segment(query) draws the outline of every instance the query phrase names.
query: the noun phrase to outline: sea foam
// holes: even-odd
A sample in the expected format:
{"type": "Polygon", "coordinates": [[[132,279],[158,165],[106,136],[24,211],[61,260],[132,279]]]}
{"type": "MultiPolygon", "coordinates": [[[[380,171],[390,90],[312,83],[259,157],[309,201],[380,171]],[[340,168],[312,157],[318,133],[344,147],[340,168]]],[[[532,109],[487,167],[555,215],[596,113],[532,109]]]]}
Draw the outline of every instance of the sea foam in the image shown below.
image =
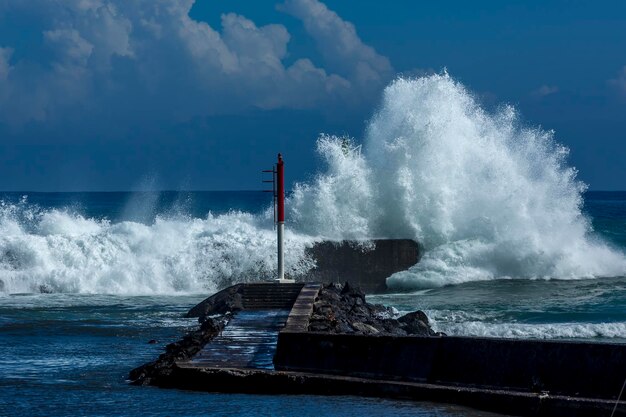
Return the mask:
{"type": "MultiPolygon", "coordinates": [[[[288,274],[302,277],[315,263],[306,256],[306,248],[322,239],[413,238],[424,248],[423,259],[410,270],[390,276],[387,282],[392,289],[414,290],[478,280],[558,278],[575,279],[626,275],[626,256],[618,249],[612,248],[594,234],[588,219],[581,213],[583,184],[576,179],[576,170],[566,165],[567,149],[555,142],[552,132],[524,126],[512,106],[503,106],[493,114],[484,110],[465,87],[445,73],[421,78],[398,78],[385,89],[380,106],[368,125],[363,141],[321,134],[316,146],[327,165],[311,182],[296,184],[287,202],[286,265],[288,274]]],[[[87,218],[73,211],[39,208],[24,201],[16,203],[3,202],[0,208],[0,293],[51,291],[58,292],[136,294],[164,294],[213,291],[229,283],[270,278],[275,275],[276,252],[271,212],[256,214],[236,212],[199,218],[159,215],[154,222],[120,221],[87,218]]]]}
{"type": "MultiPolygon", "coordinates": [[[[166,294],[212,292],[231,283],[273,278],[276,261],[275,233],[267,216],[236,212],[220,215],[209,214],[206,218],[187,218],[183,216],[159,217],[150,224],[127,221],[112,223],[106,220],[90,219],[69,211],[41,209],[24,201],[18,204],[3,204],[0,208],[0,279],[3,284],[2,293],[57,292],[129,294],[166,294]]],[[[311,266],[303,251],[311,239],[299,237],[288,231],[285,236],[289,243],[285,254],[288,273],[296,275],[307,271],[311,266]]]]}
{"type": "Polygon", "coordinates": [[[426,312],[430,320],[430,324],[436,331],[440,331],[450,335],[461,336],[542,339],[585,339],[589,338],[612,339],[626,339],[626,322],[562,322],[540,323],[527,323],[513,322],[487,314],[470,314],[464,311],[434,310],[427,310],[426,312]]]}

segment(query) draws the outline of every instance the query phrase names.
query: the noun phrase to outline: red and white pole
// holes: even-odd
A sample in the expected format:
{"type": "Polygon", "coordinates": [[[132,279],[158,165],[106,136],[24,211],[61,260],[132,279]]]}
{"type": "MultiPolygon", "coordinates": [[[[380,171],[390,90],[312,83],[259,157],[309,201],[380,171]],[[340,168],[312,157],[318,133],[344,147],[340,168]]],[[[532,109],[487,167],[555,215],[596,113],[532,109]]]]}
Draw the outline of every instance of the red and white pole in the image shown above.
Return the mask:
{"type": "Polygon", "coordinates": [[[277,173],[277,225],[278,259],[278,278],[279,282],[285,281],[284,274],[284,221],[285,217],[284,210],[284,200],[285,196],[284,183],[284,162],[280,153],[278,154],[277,173]]]}

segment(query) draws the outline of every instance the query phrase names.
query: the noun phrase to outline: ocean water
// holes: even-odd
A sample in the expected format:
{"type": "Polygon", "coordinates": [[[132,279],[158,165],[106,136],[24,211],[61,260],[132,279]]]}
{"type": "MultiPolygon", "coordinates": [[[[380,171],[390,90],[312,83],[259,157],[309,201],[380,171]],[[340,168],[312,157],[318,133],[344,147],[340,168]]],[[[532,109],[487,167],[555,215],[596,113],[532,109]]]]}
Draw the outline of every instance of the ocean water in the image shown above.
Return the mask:
{"type": "MultiPolygon", "coordinates": [[[[158,356],[166,344],[176,340],[196,325],[195,320],[181,318],[187,309],[203,299],[213,289],[155,294],[121,294],[118,287],[86,287],[90,291],[80,291],[80,285],[65,287],[55,283],[74,274],[51,271],[44,294],[36,284],[30,291],[3,293],[0,297],[0,392],[0,415],[207,415],[319,415],[413,415],[432,416],[491,415],[459,407],[436,404],[344,397],[287,396],[283,397],[194,393],[128,386],[125,379],[129,370],[158,356]],[[156,344],[147,344],[150,339],[158,340],[156,344]]],[[[384,303],[400,310],[425,309],[436,328],[450,334],[513,337],[580,339],[596,341],[626,342],[626,277],[570,280],[526,279],[501,279],[466,283],[369,297],[371,301],[384,303]]],[[[72,208],[72,213],[82,212],[86,218],[111,219],[111,225],[119,224],[129,206],[136,207],[138,202],[149,201],[154,205],[153,213],[174,213],[182,199],[187,205],[186,217],[193,223],[206,209],[217,215],[232,216],[232,208],[240,208],[262,216],[268,203],[266,194],[252,192],[227,193],[191,193],[39,194],[27,193],[5,194],[2,201],[41,214],[72,208]]],[[[626,247],[626,193],[589,193],[585,194],[585,210],[598,234],[617,249],[626,247]]],[[[156,214],[141,218],[145,225],[154,225],[158,218],[156,214]]],[[[9,270],[5,267],[2,273],[6,280],[9,270]]],[[[173,215],[179,220],[180,211],[173,215]]]]}
{"type": "MultiPolygon", "coordinates": [[[[519,338],[568,339],[626,343],[626,192],[589,192],[576,178],[576,169],[567,165],[567,150],[556,142],[552,133],[521,124],[515,110],[507,105],[489,114],[465,87],[444,74],[417,79],[398,79],[389,86],[361,141],[321,134],[316,147],[326,163],[311,182],[294,184],[287,200],[286,267],[289,274],[302,277],[313,266],[304,249],[321,239],[413,238],[423,246],[424,256],[416,266],[387,278],[391,293],[369,298],[400,310],[426,310],[435,328],[448,334],[519,338]]],[[[479,415],[461,407],[346,397],[329,398],[204,394],[128,386],[125,379],[130,369],[156,357],[166,344],[178,339],[197,323],[182,317],[186,310],[216,290],[232,283],[274,277],[276,260],[272,209],[266,193],[240,192],[0,193],[0,415],[294,415],[479,415]]]]}

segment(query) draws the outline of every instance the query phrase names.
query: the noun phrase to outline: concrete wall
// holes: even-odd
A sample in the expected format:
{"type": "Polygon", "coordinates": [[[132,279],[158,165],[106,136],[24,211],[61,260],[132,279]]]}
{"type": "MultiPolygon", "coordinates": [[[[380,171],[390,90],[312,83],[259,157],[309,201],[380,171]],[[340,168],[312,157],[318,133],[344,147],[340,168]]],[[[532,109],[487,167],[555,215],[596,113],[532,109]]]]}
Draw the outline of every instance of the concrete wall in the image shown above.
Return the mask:
{"type": "Polygon", "coordinates": [[[611,399],[617,398],[626,374],[626,345],[609,344],[455,337],[432,338],[327,334],[308,332],[283,332],[279,336],[277,352],[274,360],[276,368],[282,370],[323,373],[382,379],[398,380],[536,392],[548,391],[552,394],[611,399]]]}
{"type": "MultiPolygon", "coordinates": [[[[252,369],[231,369],[186,367],[182,366],[176,366],[165,376],[151,380],[151,384],[165,388],[187,389],[196,391],[283,395],[287,394],[310,395],[354,395],[395,398],[406,400],[455,403],[504,414],[539,417],[596,417],[601,416],[626,417],[626,402],[621,400],[614,413],[615,401],[595,399],[583,399],[560,396],[547,396],[536,393],[515,392],[500,390],[477,389],[472,387],[463,387],[358,378],[324,374],[313,374],[252,369]]],[[[466,410],[466,415],[477,415],[476,411],[466,410]]]]}
{"type": "Polygon", "coordinates": [[[420,255],[419,245],[415,241],[407,239],[387,239],[383,240],[373,240],[375,247],[370,250],[366,250],[355,241],[325,241],[318,243],[311,248],[307,250],[307,254],[316,260],[317,266],[306,277],[306,281],[315,281],[324,283],[335,282],[349,282],[359,287],[367,293],[383,292],[387,289],[386,284],[386,278],[396,272],[408,269],[419,261],[420,255]]]}

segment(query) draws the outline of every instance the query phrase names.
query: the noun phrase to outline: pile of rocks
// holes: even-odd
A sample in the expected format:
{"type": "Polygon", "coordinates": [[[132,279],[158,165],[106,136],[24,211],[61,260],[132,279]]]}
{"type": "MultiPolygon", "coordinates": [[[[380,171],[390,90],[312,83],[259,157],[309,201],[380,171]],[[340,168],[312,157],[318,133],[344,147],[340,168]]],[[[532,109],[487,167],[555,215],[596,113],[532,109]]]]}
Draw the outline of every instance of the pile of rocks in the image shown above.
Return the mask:
{"type": "Polygon", "coordinates": [[[365,299],[365,294],[357,288],[352,287],[347,282],[345,285],[335,284],[327,284],[322,287],[314,304],[313,313],[309,322],[308,331],[338,333],[350,333],[374,335],[391,335],[404,336],[408,335],[425,336],[443,336],[443,333],[437,333],[430,327],[428,318],[423,311],[415,311],[399,317],[395,309],[390,308],[380,305],[368,303],[365,299]]]}

